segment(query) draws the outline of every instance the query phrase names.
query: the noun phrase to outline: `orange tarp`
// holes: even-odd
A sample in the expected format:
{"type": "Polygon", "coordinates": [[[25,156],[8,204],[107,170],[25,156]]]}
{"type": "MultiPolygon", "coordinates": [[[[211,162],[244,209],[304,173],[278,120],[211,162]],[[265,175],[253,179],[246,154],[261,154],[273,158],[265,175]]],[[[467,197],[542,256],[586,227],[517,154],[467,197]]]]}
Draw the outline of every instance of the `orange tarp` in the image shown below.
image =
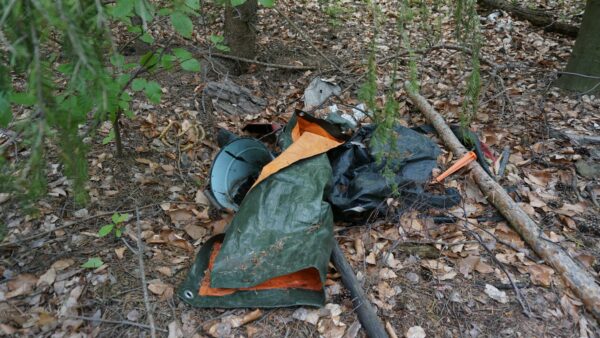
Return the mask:
{"type": "Polygon", "coordinates": [[[285,151],[263,168],[253,187],[271,175],[278,172],[284,168],[300,160],[324,153],[344,143],[336,139],[324,130],[323,128],[316,124],[308,121],[299,116],[296,125],[292,131],[292,138],[294,143],[288,147],[285,151]]]}
{"type": "Polygon", "coordinates": [[[273,278],[253,287],[233,289],[231,288],[214,288],[210,287],[210,271],[212,270],[214,262],[221,248],[221,243],[214,244],[209,261],[209,266],[203,279],[199,291],[200,296],[224,296],[232,294],[238,291],[245,291],[262,290],[275,289],[290,288],[305,289],[317,291],[322,290],[322,283],[317,269],[313,268],[304,269],[294,273],[273,278]]]}

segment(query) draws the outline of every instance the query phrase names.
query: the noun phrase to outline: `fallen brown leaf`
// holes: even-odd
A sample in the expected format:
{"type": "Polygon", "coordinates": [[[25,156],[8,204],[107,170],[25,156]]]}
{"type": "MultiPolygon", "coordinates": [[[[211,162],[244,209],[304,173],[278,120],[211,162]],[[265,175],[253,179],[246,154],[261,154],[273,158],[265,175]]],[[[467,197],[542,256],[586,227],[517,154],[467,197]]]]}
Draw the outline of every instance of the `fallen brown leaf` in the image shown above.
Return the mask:
{"type": "Polygon", "coordinates": [[[194,248],[191,244],[179,236],[172,230],[161,230],[158,235],[154,235],[146,241],[150,244],[165,244],[181,248],[189,252],[193,252],[194,248]]]}
{"type": "Polygon", "coordinates": [[[125,250],[126,250],[126,247],[118,247],[120,248],[116,248],[115,251],[116,254],[118,259],[123,259],[125,250]]]}
{"type": "Polygon", "coordinates": [[[204,238],[208,233],[208,230],[204,227],[192,224],[187,224],[184,228],[185,231],[192,239],[197,240],[204,238]]]}
{"type": "Polygon", "coordinates": [[[5,299],[10,299],[18,296],[30,294],[33,290],[33,287],[37,284],[38,279],[35,275],[27,273],[21,274],[10,280],[7,285],[9,291],[5,295],[5,299]]]}
{"type": "Polygon", "coordinates": [[[540,285],[546,287],[550,286],[551,282],[551,278],[554,273],[553,269],[545,265],[538,264],[528,266],[528,270],[530,274],[530,279],[534,285],[540,285]]]}
{"type": "Polygon", "coordinates": [[[168,276],[168,277],[172,276],[173,273],[171,268],[166,266],[161,266],[163,267],[158,267],[156,270],[162,274],[168,276]]]}

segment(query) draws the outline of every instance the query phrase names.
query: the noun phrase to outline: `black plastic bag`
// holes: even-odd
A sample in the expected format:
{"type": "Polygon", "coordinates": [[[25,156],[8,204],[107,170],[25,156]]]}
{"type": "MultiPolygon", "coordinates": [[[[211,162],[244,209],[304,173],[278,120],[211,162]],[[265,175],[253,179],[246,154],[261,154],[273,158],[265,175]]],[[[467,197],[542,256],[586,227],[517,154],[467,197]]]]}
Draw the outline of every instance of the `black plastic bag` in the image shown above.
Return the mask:
{"type": "Polygon", "coordinates": [[[435,195],[424,191],[424,184],[430,180],[432,170],[435,166],[440,150],[436,143],[426,136],[408,128],[398,125],[394,127],[395,145],[374,143],[372,138],[376,125],[368,125],[359,129],[350,140],[341,146],[329,152],[329,158],[332,165],[333,175],[333,188],[327,199],[333,204],[336,216],[354,216],[377,209],[386,198],[391,196],[394,184],[405,205],[418,205],[424,207],[446,208],[459,204],[460,196],[456,189],[447,189],[443,195],[435,195]],[[379,163],[376,159],[390,153],[396,156],[383,158],[379,163]],[[384,175],[385,169],[393,175],[384,175]]]}

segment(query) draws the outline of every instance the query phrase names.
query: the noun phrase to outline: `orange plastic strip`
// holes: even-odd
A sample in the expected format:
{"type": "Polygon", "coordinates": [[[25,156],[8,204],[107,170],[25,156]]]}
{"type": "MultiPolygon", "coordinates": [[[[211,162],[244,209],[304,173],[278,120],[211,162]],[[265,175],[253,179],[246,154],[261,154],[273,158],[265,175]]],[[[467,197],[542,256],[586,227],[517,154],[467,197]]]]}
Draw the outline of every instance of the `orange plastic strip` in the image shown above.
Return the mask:
{"type": "Polygon", "coordinates": [[[467,165],[471,162],[477,159],[475,152],[471,151],[464,156],[460,159],[444,172],[435,178],[435,180],[439,183],[441,183],[445,178],[459,170],[467,165]]]}
{"type": "Polygon", "coordinates": [[[309,121],[300,116],[297,116],[297,122],[292,131],[291,135],[294,142],[298,140],[301,135],[305,132],[309,132],[330,139],[330,140],[340,142],[319,125],[315,123],[309,121]]]}
{"type": "Polygon", "coordinates": [[[209,266],[201,283],[199,291],[199,295],[204,296],[224,296],[232,294],[238,291],[245,291],[292,288],[299,289],[304,289],[317,291],[322,290],[323,286],[317,269],[313,268],[309,268],[298,271],[291,274],[275,277],[253,287],[233,289],[234,288],[216,288],[210,287],[210,275],[216,258],[221,248],[221,243],[215,243],[212,249],[209,261],[209,266]]]}

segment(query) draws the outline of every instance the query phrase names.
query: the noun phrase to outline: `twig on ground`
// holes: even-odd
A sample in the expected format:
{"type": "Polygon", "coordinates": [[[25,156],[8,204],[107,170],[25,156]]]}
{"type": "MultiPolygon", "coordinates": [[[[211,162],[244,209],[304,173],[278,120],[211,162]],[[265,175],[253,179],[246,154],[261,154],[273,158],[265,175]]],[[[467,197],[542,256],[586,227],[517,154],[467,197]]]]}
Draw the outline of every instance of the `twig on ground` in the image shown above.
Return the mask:
{"type": "MultiPolygon", "coordinates": [[[[117,320],[109,320],[97,318],[88,317],[80,316],[66,316],[62,318],[75,319],[84,320],[93,322],[97,322],[113,324],[126,325],[133,326],[145,329],[151,329],[150,325],[130,321],[124,320],[121,321],[117,320]]],[[[155,328],[156,332],[157,331],[168,333],[168,331],[164,329],[160,328],[155,328]]]]}
{"type": "Polygon", "coordinates": [[[503,240],[496,235],[490,231],[484,228],[478,224],[470,221],[464,216],[461,220],[467,224],[472,225],[487,233],[489,235],[494,238],[495,241],[510,248],[515,251],[524,254],[526,258],[538,264],[543,264],[545,260],[537,259],[531,255],[523,249],[519,248],[515,245],[507,241],[503,240]]]}
{"type": "Polygon", "coordinates": [[[597,199],[597,195],[594,190],[593,187],[593,183],[591,182],[589,182],[586,186],[585,188],[589,195],[591,200],[596,207],[600,207],[600,205],[597,199]]]}
{"type": "Polygon", "coordinates": [[[138,251],[133,248],[122,235],[121,239],[122,241],[126,246],[134,255],[138,255],[138,251]]]}
{"type": "Polygon", "coordinates": [[[465,221],[462,225],[464,229],[476,239],[479,243],[488,253],[492,259],[508,278],[511,284],[516,295],[516,297],[522,308],[524,314],[529,318],[533,318],[534,316],[528,303],[526,299],[522,295],[519,288],[517,286],[511,276],[506,269],[503,263],[499,261],[491,250],[486,246],[481,237],[478,233],[470,229],[469,230],[467,219],[466,211],[463,206],[464,213],[463,217],[465,221]]]}
{"type": "Polygon", "coordinates": [[[275,68],[294,70],[313,70],[317,68],[313,66],[303,66],[289,65],[269,63],[256,60],[231,55],[205,51],[198,54],[200,54],[211,57],[216,57],[228,59],[248,63],[252,63],[268,67],[275,68]]]}
{"type": "MultiPolygon", "coordinates": [[[[105,212],[107,213],[102,213],[91,216],[84,219],[78,220],[56,227],[53,229],[37,233],[33,235],[20,239],[15,242],[11,242],[5,243],[0,244],[0,248],[5,247],[21,244],[21,243],[32,240],[37,238],[42,237],[56,231],[71,227],[77,224],[83,223],[94,219],[103,217],[112,216],[115,212],[105,212]]],[[[165,201],[162,202],[154,203],[139,207],[139,209],[144,209],[165,203],[165,201]]],[[[130,209],[128,210],[122,210],[118,212],[124,213],[136,211],[136,209],[130,209]]],[[[180,202],[175,201],[171,202],[178,203],[180,202]]]]}
{"type": "Polygon", "coordinates": [[[507,144],[507,146],[505,146],[502,153],[502,157],[500,162],[498,171],[497,176],[498,174],[498,179],[501,179],[504,175],[507,166],[509,161],[510,152],[510,148],[507,144]]]}
{"type": "Polygon", "coordinates": [[[145,274],[144,261],[143,257],[144,253],[144,249],[141,234],[141,227],[139,215],[139,210],[136,206],[136,232],[138,251],[137,249],[138,257],[139,270],[140,278],[142,283],[142,287],[144,299],[144,303],[146,308],[147,315],[150,328],[151,337],[154,338],[156,337],[156,329],[153,315],[151,309],[149,300],[147,287],[145,274]]]}
{"type": "Polygon", "coordinates": [[[280,11],[276,8],[273,9],[294,29],[298,34],[300,34],[305,41],[322,57],[329,63],[337,70],[343,74],[347,74],[347,72],[341,68],[338,64],[334,62],[323,53],[312,41],[301,28],[296,25],[293,21],[280,11]]]}

